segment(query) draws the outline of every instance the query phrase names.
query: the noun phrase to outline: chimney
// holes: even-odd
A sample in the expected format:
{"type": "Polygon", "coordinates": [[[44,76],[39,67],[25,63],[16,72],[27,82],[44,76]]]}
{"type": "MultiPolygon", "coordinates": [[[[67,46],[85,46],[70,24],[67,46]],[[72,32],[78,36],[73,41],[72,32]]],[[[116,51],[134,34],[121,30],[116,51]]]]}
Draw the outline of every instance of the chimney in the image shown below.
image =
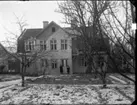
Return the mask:
{"type": "Polygon", "coordinates": [[[49,22],[47,21],[43,21],[43,28],[47,27],[49,22]]]}

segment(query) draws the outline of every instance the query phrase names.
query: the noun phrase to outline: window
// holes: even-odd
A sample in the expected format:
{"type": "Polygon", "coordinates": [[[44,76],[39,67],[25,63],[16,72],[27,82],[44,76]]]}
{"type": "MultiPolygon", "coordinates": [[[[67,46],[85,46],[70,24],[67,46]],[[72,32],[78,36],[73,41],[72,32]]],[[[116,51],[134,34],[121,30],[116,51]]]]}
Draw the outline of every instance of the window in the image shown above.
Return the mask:
{"type": "Polygon", "coordinates": [[[28,51],[34,50],[35,45],[35,41],[34,40],[32,41],[33,40],[29,41],[31,40],[25,42],[25,50],[28,51]]]}
{"type": "Polygon", "coordinates": [[[61,50],[66,50],[67,48],[67,40],[66,39],[62,40],[64,39],[61,39],[61,50]]]}
{"type": "Polygon", "coordinates": [[[41,66],[43,67],[47,67],[48,66],[48,62],[47,59],[41,59],[41,66]]]}
{"type": "Polygon", "coordinates": [[[55,32],[55,27],[52,27],[52,32],[55,32]]]}
{"type": "Polygon", "coordinates": [[[51,63],[52,69],[58,68],[57,67],[57,60],[52,60],[51,63]]]}
{"type": "Polygon", "coordinates": [[[27,65],[27,67],[30,67],[31,61],[31,59],[29,58],[26,59],[27,65]]]}
{"type": "Polygon", "coordinates": [[[29,41],[29,52],[31,49],[31,41],[29,41]]]}
{"type": "Polygon", "coordinates": [[[63,66],[67,66],[68,64],[68,59],[61,59],[61,65],[63,66]]]}
{"type": "Polygon", "coordinates": [[[50,46],[51,50],[57,50],[57,41],[55,39],[51,39],[53,40],[50,40],[50,46]]]}
{"type": "Polygon", "coordinates": [[[98,67],[102,67],[104,62],[104,58],[101,56],[98,57],[98,61],[97,64],[98,62],[98,67]]]}
{"type": "Polygon", "coordinates": [[[87,63],[84,57],[80,57],[79,62],[81,67],[82,66],[87,66],[87,63]]]}
{"type": "Polygon", "coordinates": [[[46,50],[46,41],[44,40],[45,41],[40,41],[40,49],[42,50],[46,50]]]}
{"type": "Polygon", "coordinates": [[[25,50],[28,51],[29,51],[29,44],[27,40],[25,43],[25,50]]]}
{"type": "Polygon", "coordinates": [[[31,49],[34,50],[34,48],[35,42],[33,41],[31,41],[31,49]]]}

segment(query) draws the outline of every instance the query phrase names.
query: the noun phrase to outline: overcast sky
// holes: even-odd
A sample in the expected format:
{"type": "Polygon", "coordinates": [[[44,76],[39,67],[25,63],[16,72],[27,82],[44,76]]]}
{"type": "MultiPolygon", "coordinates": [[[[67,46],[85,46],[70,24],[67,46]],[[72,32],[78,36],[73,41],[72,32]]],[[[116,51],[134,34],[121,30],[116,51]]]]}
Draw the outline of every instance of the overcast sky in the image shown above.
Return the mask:
{"type": "Polygon", "coordinates": [[[54,21],[61,26],[66,26],[60,22],[63,20],[63,15],[59,13],[55,12],[55,11],[58,7],[57,2],[55,1],[34,1],[28,2],[14,1],[8,2],[10,1],[0,1],[0,41],[6,40],[5,39],[6,36],[7,38],[7,31],[4,29],[7,29],[13,32],[17,32],[18,28],[15,24],[16,20],[14,13],[19,17],[22,17],[20,16],[24,15],[24,19],[27,20],[28,26],[28,28],[42,28],[43,26],[43,21],[50,21],[48,22],[54,21]]]}
{"type": "MultiPolygon", "coordinates": [[[[19,28],[15,25],[16,19],[14,14],[16,14],[16,16],[21,17],[23,15],[24,15],[24,19],[27,20],[28,27],[26,28],[42,28],[43,26],[43,21],[49,21],[49,22],[53,21],[57,23],[58,24],[63,27],[67,25],[60,23],[62,22],[64,17],[63,16],[63,15],[54,11],[59,8],[58,7],[57,1],[0,1],[0,41],[4,41],[6,37],[8,37],[9,33],[7,36],[7,29],[15,33],[17,33],[19,28]]],[[[124,20],[124,16],[122,11],[118,11],[119,15],[116,15],[122,20],[120,21],[124,20]]],[[[63,2],[61,1],[60,1],[58,2],[63,2]]]]}

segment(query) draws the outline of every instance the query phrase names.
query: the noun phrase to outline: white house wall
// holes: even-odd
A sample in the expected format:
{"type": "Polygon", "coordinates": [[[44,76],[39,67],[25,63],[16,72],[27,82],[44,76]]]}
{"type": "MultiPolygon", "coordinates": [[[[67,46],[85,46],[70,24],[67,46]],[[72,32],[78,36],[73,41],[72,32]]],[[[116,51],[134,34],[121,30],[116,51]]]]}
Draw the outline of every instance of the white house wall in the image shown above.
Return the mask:
{"type": "Polygon", "coordinates": [[[72,55],[71,42],[71,38],[69,37],[68,36],[61,28],[59,29],[50,36],[49,35],[48,39],[46,39],[47,37],[45,36],[44,38],[44,35],[42,35],[41,34],[42,38],[40,36],[39,40],[40,38],[39,42],[37,39],[37,43],[39,43],[40,40],[48,40],[46,42],[47,50],[44,52],[48,52],[48,56],[49,55],[48,57],[47,54],[45,58],[49,59],[49,66],[48,70],[45,71],[49,74],[60,74],[60,71],[61,59],[68,59],[68,64],[70,68],[70,73],[72,73],[72,55]],[[57,50],[55,50],[51,51],[50,48],[50,40],[54,39],[52,38],[56,39],[57,43],[57,50]],[[67,39],[67,43],[68,47],[67,45],[67,50],[61,50],[61,39],[67,39]],[[50,60],[52,59],[56,59],[57,61],[57,67],[56,69],[52,69],[51,66],[51,62],[50,60]]]}

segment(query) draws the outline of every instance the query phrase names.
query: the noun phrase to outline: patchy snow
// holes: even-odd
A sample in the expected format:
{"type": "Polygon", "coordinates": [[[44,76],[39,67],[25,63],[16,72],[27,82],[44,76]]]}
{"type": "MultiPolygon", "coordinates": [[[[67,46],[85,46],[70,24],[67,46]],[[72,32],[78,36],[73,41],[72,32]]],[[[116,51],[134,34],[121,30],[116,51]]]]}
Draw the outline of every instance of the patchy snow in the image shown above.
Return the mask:
{"type": "Polygon", "coordinates": [[[21,79],[17,80],[14,80],[10,81],[0,82],[0,88],[7,86],[8,86],[20,83],[21,81],[21,79]]]}
{"type": "MultiPolygon", "coordinates": [[[[0,82],[0,89],[6,87],[17,84],[20,84],[22,80],[23,79],[17,79],[19,80],[14,80],[8,81],[0,82]]],[[[25,77],[25,79],[29,79],[34,80],[38,78],[42,78],[42,76],[38,76],[40,77],[25,77]]]]}
{"type": "MultiPolygon", "coordinates": [[[[128,104],[133,103],[128,98],[124,96],[115,89],[116,85],[109,85],[107,89],[103,89],[102,90],[101,85],[65,85],[57,84],[59,85],[51,84],[32,84],[28,86],[23,88],[24,87],[17,86],[17,85],[8,89],[0,94],[0,103],[3,104],[40,104],[44,103],[57,104],[80,104],[84,103],[93,104],[102,104],[101,99],[101,98],[106,100],[106,103],[111,104],[128,104]],[[101,97],[99,95],[100,93],[101,97]]],[[[133,86],[125,85],[117,85],[117,87],[127,95],[128,95],[134,99],[133,93],[134,94],[135,94],[133,86]],[[126,91],[123,91],[124,90],[126,91]]]]}
{"type": "MultiPolygon", "coordinates": [[[[126,82],[128,83],[126,84],[134,84],[134,82],[129,80],[124,77],[120,75],[115,75],[115,77],[116,77],[126,82]]],[[[126,75],[129,77],[133,79],[134,81],[135,79],[135,75],[126,75]]]]}
{"type": "Polygon", "coordinates": [[[116,104],[126,104],[124,103],[128,104],[132,103],[131,102],[119,93],[115,90],[112,88],[108,89],[100,89],[99,92],[100,92],[102,97],[106,100],[107,104],[113,104],[111,103],[116,104]]]}
{"type": "Polygon", "coordinates": [[[126,84],[128,83],[114,76],[110,75],[109,77],[118,81],[122,83],[122,84],[126,84]]]}

